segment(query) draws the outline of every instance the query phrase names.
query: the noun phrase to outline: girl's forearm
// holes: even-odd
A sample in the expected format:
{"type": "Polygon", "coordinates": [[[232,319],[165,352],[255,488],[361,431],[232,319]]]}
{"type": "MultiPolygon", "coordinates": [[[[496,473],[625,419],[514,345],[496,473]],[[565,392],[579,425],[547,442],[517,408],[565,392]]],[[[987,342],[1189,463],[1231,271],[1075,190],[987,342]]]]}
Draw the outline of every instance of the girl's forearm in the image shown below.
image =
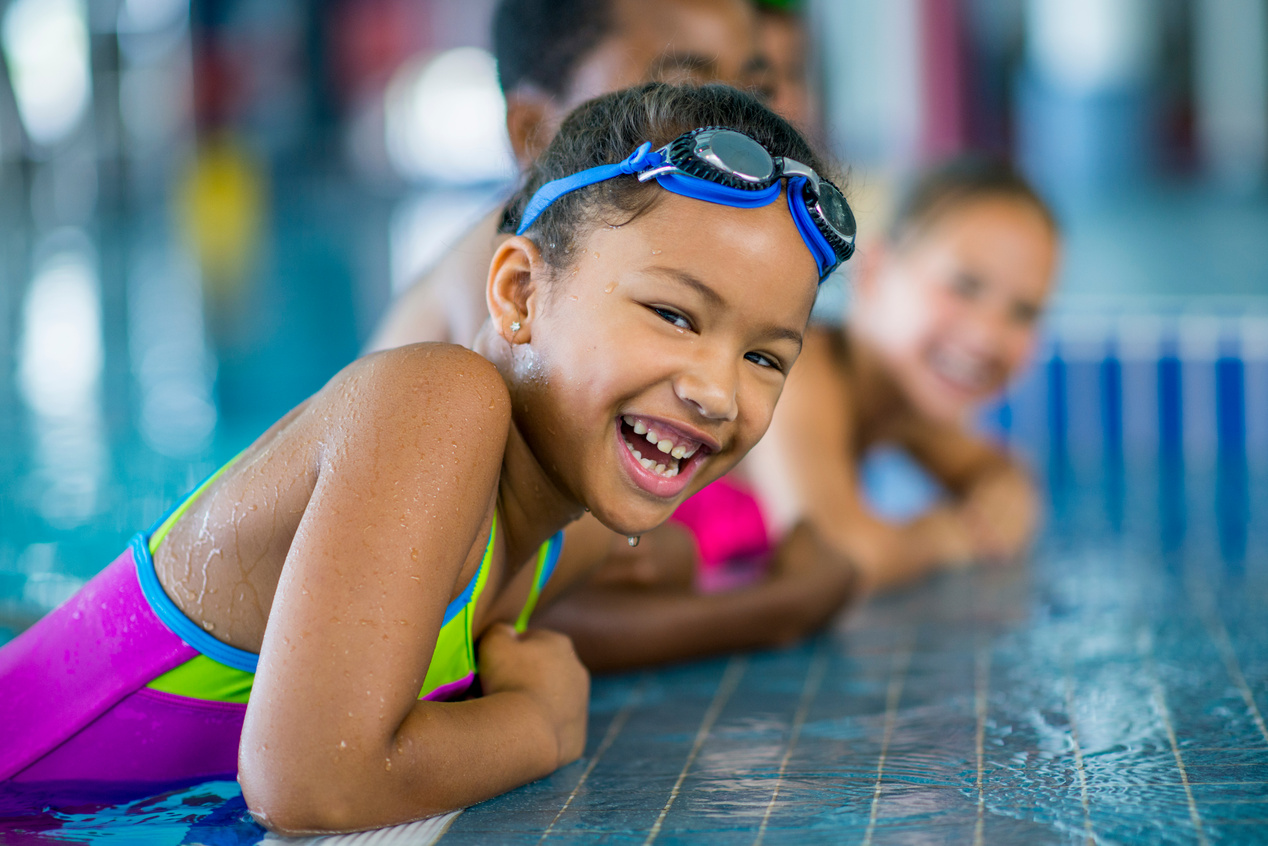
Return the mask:
{"type": "Polygon", "coordinates": [[[558,739],[534,697],[527,691],[512,690],[454,703],[419,701],[392,737],[374,743],[341,740],[320,765],[312,754],[302,766],[289,765],[265,745],[259,749],[242,748],[239,781],[252,814],[260,823],[280,833],[295,834],[360,830],[421,819],[474,804],[549,774],[560,765],[558,739]]]}
{"type": "Polygon", "coordinates": [[[775,576],[757,585],[718,594],[700,594],[693,591],[638,590],[596,586],[575,592],[549,610],[545,624],[568,634],[584,664],[593,671],[610,671],[706,656],[726,651],[765,648],[783,644],[808,634],[825,625],[854,594],[859,577],[850,567],[820,567],[812,572],[775,576]]]}
{"type": "Polygon", "coordinates": [[[910,583],[941,567],[969,560],[972,556],[972,545],[967,526],[956,508],[945,506],[936,506],[920,516],[904,524],[894,524],[871,518],[836,523],[830,533],[824,532],[836,547],[854,556],[863,575],[867,591],[882,591],[910,583]]]}

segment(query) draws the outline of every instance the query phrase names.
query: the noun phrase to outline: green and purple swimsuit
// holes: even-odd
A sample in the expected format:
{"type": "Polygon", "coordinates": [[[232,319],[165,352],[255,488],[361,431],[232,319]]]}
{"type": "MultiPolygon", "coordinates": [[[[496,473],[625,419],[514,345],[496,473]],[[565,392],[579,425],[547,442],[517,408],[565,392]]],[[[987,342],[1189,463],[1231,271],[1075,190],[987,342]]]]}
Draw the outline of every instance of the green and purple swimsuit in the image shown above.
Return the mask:
{"type": "MultiPolygon", "coordinates": [[[[137,534],[126,551],[71,598],[0,650],[0,722],[11,740],[0,746],[0,780],[43,781],[70,779],[117,781],[173,781],[236,774],[240,734],[259,655],[220,642],[187,617],[164,592],[155,572],[153,555],[172,526],[229,465],[198,487],[151,531],[137,534]]],[[[477,669],[473,627],[475,610],[488,578],[497,526],[495,513],[481,566],[460,595],[448,604],[419,699],[452,700],[464,696],[475,680],[477,669]]],[[[516,630],[524,630],[563,547],[560,532],[538,550],[530,595],[516,622],[516,630]]]]}

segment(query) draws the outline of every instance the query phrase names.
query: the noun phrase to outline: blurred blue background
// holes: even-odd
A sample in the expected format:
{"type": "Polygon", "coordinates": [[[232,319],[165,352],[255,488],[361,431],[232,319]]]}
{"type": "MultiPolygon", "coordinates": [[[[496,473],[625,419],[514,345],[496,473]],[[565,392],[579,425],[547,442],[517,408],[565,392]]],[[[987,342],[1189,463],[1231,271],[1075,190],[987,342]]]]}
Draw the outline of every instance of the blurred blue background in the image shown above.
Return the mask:
{"type": "MultiPolygon", "coordinates": [[[[487,31],[494,0],[9,0],[0,3],[0,624],[13,632],[68,595],[176,497],[356,356],[390,299],[501,195],[513,174],[487,31]]],[[[863,232],[880,226],[895,185],[920,165],[960,149],[985,149],[1011,156],[1052,199],[1067,235],[1061,285],[1036,365],[985,422],[1024,451],[1051,480],[1100,478],[1106,470],[1213,474],[1239,466],[1241,526],[1249,520],[1247,474],[1268,462],[1268,4],[1265,0],[824,0],[809,4],[812,76],[827,146],[852,169],[851,191],[863,232]]]]}

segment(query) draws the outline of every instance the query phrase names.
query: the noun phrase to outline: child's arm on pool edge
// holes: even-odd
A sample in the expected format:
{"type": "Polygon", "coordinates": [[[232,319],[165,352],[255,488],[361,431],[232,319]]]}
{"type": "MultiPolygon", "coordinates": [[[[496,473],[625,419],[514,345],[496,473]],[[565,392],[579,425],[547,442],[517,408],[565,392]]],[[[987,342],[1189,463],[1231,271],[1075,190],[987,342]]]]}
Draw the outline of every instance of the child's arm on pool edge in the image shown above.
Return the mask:
{"type": "MultiPolygon", "coordinates": [[[[709,595],[697,592],[688,580],[677,578],[683,561],[658,561],[659,569],[670,577],[657,583],[618,582],[608,578],[592,579],[566,592],[539,616],[540,623],[569,635],[584,664],[593,671],[607,671],[687,659],[736,650],[766,648],[792,642],[821,628],[858,593],[860,578],[853,564],[824,544],[807,524],[792,530],[773,553],[767,576],[758,584],[709,595]]],[[[569,542],[578,541],[571,552],[566,544],[561,566],[587,568],[606,551],[603,543],[613,535],[595,524],[598,530],[583,531],[589,540],[570,527],[569,542]]],[[[683,551],[671,546],[665,554],[682,557],[683,551]]]]}
{"type": "Polygon", "coordinates": [[[1034,483],[1025,467],[1004,449],[962,428],[945,425],[924,425],[902,432],[897,441],[956,497],[954,507],[968,526],[975,555],[992,560],[1011,560],[1022,554],[1035,533],[1039,519],[1039,501],[1034,483]]]}
{"type": "Polygon", "coordinates": [[[330,419],[317,452],[316,482],[273,597],[239,753],[239,780],[252,815],[270,828],[289,833],[361,829],[403,822],[472,804],[542,776],[580,754],[584,737],[588,679],[564,636],[539,632],[518,638],[494,627],[480,649],[487,666],[485,697],[454,703],[418,701],[446,605],[474,555],[479,555],[508,432],[509,398],[501,378],[484,359],[455,347],[414,347],[377,357],[337,389],[322,391],[324,407],[311,410],[330,419]]]}

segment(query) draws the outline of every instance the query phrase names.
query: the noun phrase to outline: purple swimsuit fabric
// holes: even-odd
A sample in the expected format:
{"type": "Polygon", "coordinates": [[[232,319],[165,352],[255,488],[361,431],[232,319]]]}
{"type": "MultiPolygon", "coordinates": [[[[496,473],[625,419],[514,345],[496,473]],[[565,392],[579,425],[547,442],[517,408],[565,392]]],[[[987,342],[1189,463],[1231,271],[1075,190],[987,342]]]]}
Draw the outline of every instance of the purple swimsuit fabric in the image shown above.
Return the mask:
{"type": "Polygon", "coordinates": [[[0,779],[26,782],[68,780],[159,782],[236,775],[238,748],[246,706],[181,697],[145,688],[150,681],[198,655],[155,616],[142,592],[131,547],[76,594],[0,650],[0,725],[6,738],[0,746],[0,779]]]}

